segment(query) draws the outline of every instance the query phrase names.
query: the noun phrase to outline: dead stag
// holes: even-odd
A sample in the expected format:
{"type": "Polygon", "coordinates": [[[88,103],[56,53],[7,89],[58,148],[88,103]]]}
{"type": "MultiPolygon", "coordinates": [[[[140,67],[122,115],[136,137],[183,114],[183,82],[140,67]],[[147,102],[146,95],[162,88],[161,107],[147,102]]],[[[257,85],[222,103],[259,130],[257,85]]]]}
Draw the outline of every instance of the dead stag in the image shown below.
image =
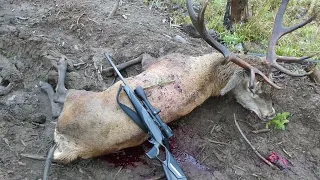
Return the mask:
{"type": "MultiPolygon", "coordinates": [[[[295,26],[287,28],[282,26],[283,16],[289,0],[283,0],[277,15],[266,58],[255,57],[250,59],[246,56],[233,54],[223,45],[212,38],[205,28],[204,15],[208,0],[204,4],[198,15],[194,11],[190,0],[187,0],[187,8],[193,24],[206,42],[220,52],[195,57],[178,54],[170,54],[160,58],[155,62],[151,64],[139,75],[125,79],[133,89],[137,86],[148,87],[146,91],[151,104],[162,110],[160,115],[163,120],[168,123],[188,114],[207,99],[212,96],[220,96],[229,93],[244,107],[256,113],[260,119],[267,120],[274,117],[275,113],[267,93],[263,93],[265,86],[260,86],[266,82],[277,89],[282,89],[257,68],[267,69],[270,78],[272,67],[292,76],[304,76],[311,73],[297,74],[293,73],[279,65],[277,62],[300,62],[311,56],[299,58],[278,56],[275,52],[275,45],[280,37],[297,29],[307,24],[313,20],[314,16],[295,26]],[[262,79],[256,78],[257,73],[262,79]]],[[[80,90],[66,90],[64,83],[67,65],[65,59],[61,58],[58,68],[59,74],[59,80],[55,94],[49,84],[41,82],[41,87],[47,91],[53,106],[57,101],[63,108],[57,122],[54,137],[57,147],[54,153],[54,159],[66,163],[78,158],[90,158],[110,153],[126,148],[136,146],[145,141],[149,137],[117,106],[116,95],[121,82],[116,83],[103,92],[95,92],[80,90]]],[[[121,101],[130,105],[128,98],[121,93],[121,101]]],[[[55,114],[60,114],[58,109],[55,114]]]]}

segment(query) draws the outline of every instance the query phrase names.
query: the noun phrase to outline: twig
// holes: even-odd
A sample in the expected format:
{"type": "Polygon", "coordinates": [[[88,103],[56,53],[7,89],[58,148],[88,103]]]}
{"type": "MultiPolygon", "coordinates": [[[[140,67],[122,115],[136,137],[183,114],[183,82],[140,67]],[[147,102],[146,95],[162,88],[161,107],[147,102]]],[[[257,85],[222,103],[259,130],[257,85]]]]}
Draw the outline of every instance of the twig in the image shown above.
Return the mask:
{"type": "Polygon", "coordinates": [[[230,145],[230,144],[222,142],[217,141],[207,138],[204,139],[212,143],[224,145],[230,145]]]}
{"type": "Polygon", "coordinates": [[[238,166],[234,165],[232,166],[236,168],[237,168],[245,172],[246,172],[246,170],[238,166]]]}
{"type": "Polygon", "coordinates": [[[42,161],[46,160],[46,157],[42,156],[43,155],[31,154],[23,153],[19,155],[22,157],[23,157],[36,160],[42,161]]]}
{"type": "Polygon", "coordinates": [[[80,18],[84,15],[86,14],[84,13],[80,15],[77,19],[76,23],[78,26],[80,18]]]}
{"type": "Polygon", "coordinates": [[[210,155],[206,156],[200,161],[200,164],[203,164],[205,160],[209,157],[211,156],[208,156],[210,155]]]}
{"type": "Polygon", "coordinates": [[[27,147],[26,146],[25,142],[21,139],[20,141],[23,145],[23,146],[27,147]]]}
{"type": "Polygon", "coordinates": [[[16,17],[17,19],[22,20],[28,20],[30,18],[26,17],[22,17],[18,16],[20,17],[16,17]]]}
{"type": "Polygon", "coordinates": [[[90,18],[88,18],[88,20],[93,22],[97,24],[98,25],[100,25],[98,22],[90,18]]]}
{"type": "Polygon", "coordinates": [[[199,152],[200,153],[196,153],[198,154],[194,157],[197,158],[198,158],[204,150],[206,147],[205,145],[204,145],[199,152]]]}
{"type": "Polygon", "coordinates": [[[164,178],[165,176],[165,174],[162,174],[158,175],[148,179],[146,180],[159,180],[164,178]]]}
{"type": "Polygon", "coordinates": [[[250,174],[253,176],[257,178],[260,178],[260,176],[256,174],[252,173],[254,174],[250,174]]]}
{"type": "Polygon", "coordinates": [[[9,141],[7,138],[3,138],[4,142],[7,144],[10,149],[12,149],[12,146],[10,146],[9,141]]]}
{"type": "Polygon", "coordinates": [[[86,62],[81,62],[79,63],[74,64],[72,65],[76,68],[79,66],[86,64],[86,62]]]}
{"type": "Polygon", "coordinates": [[[235,124],[239,131],[242,136],[249,145],[251,148],[255,153],[258,157],[271,167],[275,169],[277,169],[276,166],[275,166],[269,161],[262,156],[251,143],[247,138],[243,132],[242,131],[236,119],[235,113],[234,115],[234,120],[235,124]]]}
{"type": "Polygon", "coordinates": [[[59,10],[55,17],[56,18],[57,18],[61,11],[62,10],[59,10]]]}
{"type": "Polygon", "coordinates": [[[265,129],[267,128],[263,129],[251,131],[252,133],[256,134],[269,132],[271,130],[269,129],[265,129]]]}
{"type": "Polygon", "coordinates": [[[103,81],[103,79],[101,75],[101,72],[97,64],[96,63],[95,61],[94,64],[93,64],[96,71],[97,76],[99,81],[103,81]]]}
{"type": "Polygon", "coordinates": [[[115,175],[113,179],[116,179],[116,177],[122,169],[123,167],[122,165],[115,175]]]}
{"type": "MultiPolygon", "coordinates": [[[[121,64],[116,65],[117,68],[120,72],[123,68],[124,69],[135,64],[140,63],[141,63],[143,57],[141,54],[140,56],[132,60],[125,62],[121,64]]],[[[113,67],[109,67],[104,69],[103,69],[101,73],[102,73],[106,76],[109,77],[107,76],[112,76],[114,74],[114,70],[113,67]]]]}
{"type": "Polygon", "coordinates": [[[291,158],[292,158],[292,154],[291,156],[283,147],[282,150],[285,154],[291,158]]]}
{"type": "Polygon", "coordinates": [[[216,125],[216,123],[212,128],[210,132],[211,135],[215,129],[216,125]]]}
{"type": "Polygon", "coordinates": [[[111,13],[109,14],[108,19],[112,18],[114,16],[120,5],[120,1],[122,0],[117,0],[117,1],[113,8],[111,13]]]}

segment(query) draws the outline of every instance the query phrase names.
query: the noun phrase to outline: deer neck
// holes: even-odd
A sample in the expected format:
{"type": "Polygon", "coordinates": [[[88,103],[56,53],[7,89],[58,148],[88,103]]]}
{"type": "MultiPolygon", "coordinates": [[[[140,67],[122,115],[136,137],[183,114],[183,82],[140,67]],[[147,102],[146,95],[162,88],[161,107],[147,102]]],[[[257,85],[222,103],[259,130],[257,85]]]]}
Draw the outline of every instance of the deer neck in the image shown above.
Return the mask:
{"type": "Polygon", "coordinates": [[[202,92],[209,98],[211,96],[217,96],[221,95],[221,91],[227,84],[231,77],[236,71],[241,69],[232,62],[225,63],[225,58],[221,54],[215,53],[211,53],[213,54],[209,54],[202,56],[193,58],[194,62],[190,63],[194,68],[186,76],[190,79],[187,81],[192,82],[193,78],[197,78],[197,83],[194,82],[193,87],[195,91],[202,92]],[[194,75],[194,77],[191,76],[190,74],[194,75]]]}

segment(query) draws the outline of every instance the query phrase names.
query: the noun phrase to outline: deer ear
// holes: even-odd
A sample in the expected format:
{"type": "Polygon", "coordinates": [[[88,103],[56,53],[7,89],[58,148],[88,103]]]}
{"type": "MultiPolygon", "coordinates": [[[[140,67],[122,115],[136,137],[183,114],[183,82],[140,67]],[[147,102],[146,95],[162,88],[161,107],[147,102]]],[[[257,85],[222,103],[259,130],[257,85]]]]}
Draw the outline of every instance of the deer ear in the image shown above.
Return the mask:
{"type": "Polygon", "coordinates": [[[245,71],[240,70],[240,71],[233,72],[235,73],[231,76],[226,85],[220,92],[220,93],[222,96],[229,92],[240,84],[244,79],[244,78],[246,75],[245,71]]]}

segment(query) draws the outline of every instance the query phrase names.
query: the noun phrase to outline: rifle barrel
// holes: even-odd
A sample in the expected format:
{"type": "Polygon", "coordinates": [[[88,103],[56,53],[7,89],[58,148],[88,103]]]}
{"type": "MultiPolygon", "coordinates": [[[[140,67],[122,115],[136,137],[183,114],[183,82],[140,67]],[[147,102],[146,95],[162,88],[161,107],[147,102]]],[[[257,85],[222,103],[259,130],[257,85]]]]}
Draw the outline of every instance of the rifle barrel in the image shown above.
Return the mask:
{"type": "Polygon", "coordinates": [[[123,82],[126,86],[127,84],[125,80],[119,71],[116,67],[116,66],[113,62],[110,56],[109,55],[105,53],[105,55],[109,62],[112,66],[114,70],[123,82]]]}

